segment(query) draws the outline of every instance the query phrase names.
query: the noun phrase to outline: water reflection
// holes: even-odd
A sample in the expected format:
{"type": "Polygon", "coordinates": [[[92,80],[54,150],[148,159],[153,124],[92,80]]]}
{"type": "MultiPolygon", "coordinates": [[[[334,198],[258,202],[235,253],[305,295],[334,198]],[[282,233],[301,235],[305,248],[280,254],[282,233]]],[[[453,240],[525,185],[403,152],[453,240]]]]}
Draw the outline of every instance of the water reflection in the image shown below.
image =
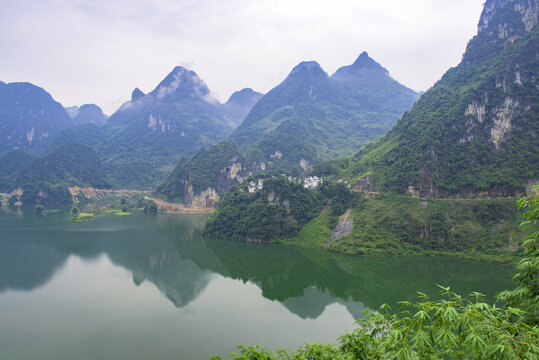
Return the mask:
{"type": "Polygon", "coordinates": [[[137,215],[122,217],[107,215],[88,223],[69,223],[65,213],[53,214],[38,219],[31,213],[1,213],[0,218],[0,294],[8,289],[32,290],[50,281],[71,255],[90,261],[105,253],[113,263],[131,271],[134,284],[138,285],[145,281],[151,282],[177,307],[183,307],[197,298],[217,274],[257,285],[265,298],[279,301],[291,312],[305,319],[319,317],[329,304],[338,303],[346,307],[355,319],[360,317],[366,307],[377,308],[384,303],[395,304],[399,300],[415,299],[418,291],[437,294],[436,283],[450,285],[462,295],[478,289],[491,297],[500,290],[511,286],[512,268],[447,258],[363,258],[342,256],[317,250],[267,244],[252,244],[202,239],[201,232],[207,217],[203,215],[165,215],[151,216],[137,215]]]}

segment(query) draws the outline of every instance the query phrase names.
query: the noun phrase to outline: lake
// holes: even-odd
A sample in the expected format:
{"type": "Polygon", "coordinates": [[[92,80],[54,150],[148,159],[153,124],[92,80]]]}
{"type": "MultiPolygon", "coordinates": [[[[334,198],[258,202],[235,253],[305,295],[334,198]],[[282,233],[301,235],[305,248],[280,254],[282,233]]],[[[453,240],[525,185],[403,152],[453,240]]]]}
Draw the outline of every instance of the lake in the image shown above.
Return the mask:
{"type": "Polygon", "coordinates": [[[91,222],[70,223],[66,214],[56,213],[39,218],[31,213],[0,210],[0,359],[206,359],[213,354],[228,355],[239,344],[253,345],[260,342],[275,350],[279,348],[293,349],[305,342],[335,342],[338,336],[354,326],[354,320],[362,316],[364,309],[376,309],[385,302],[398,309],[397,301],[417,299],[418,290],[437,296],[439,289],[436,284],[447,286],[462,294],[479,291],[491,298],[499,291],[512,287],[512,267],[439,257],[350,257],[317,250],[270,244],[257,244],[208,240],[200,237],[207,215],[137,214],[129,216],[101,215],[91,222]]]}

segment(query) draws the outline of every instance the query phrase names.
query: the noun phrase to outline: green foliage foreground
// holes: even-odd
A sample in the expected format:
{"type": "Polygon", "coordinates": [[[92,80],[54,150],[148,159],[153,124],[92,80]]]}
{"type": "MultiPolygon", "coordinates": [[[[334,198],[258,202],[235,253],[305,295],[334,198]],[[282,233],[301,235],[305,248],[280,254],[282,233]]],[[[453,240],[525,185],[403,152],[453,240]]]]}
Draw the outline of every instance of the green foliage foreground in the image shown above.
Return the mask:
{"type": "MultiPolygon", "coordinates": [[[[505,304],[501,306],[489,305],[483,302],[483,296],[478,293],[471,294],[472,300],[464,298],[443,287],[444,299],[434,302],[426,295],[420,293],[420,299],[416,302],[400,302],[405,310],[393,314],[388,306],[382,306],[379,312],[367,311],[366,316],[357,321],[357,329],[339,337],[337,345],[329,344],[308,344],[292,352],[281,350],[275,353],[262,346],[238,346],[238,352],[230,355],[233,360],[253,360],[378,359],[539,359],[539,283],[538,279],[539,263],[537,220],[539,220],[539,195],[519,200],[519,209],[524,210],[524,220],[521,227],[530,231],[523,244],[526,250],[526,257],[519,262],[515,278],[518,288],[503,292],[499,297],[505,304]]],[[[223,358],[214,356],[214,360],[223,358]]]]}

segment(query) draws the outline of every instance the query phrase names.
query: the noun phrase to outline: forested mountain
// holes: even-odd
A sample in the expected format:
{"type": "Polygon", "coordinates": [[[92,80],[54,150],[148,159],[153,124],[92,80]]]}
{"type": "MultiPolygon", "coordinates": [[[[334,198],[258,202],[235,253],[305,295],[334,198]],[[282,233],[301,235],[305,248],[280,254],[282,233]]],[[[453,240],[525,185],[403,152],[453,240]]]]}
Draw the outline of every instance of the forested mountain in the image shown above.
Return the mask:
{"type": "Polygon", "coordinates": [[[92,123],[100,126],[104,124],[107,120],[108,116],[103,113],[102,109],[98,106],[94,104],[85,104],[79,107],[76,106],[70,107],[65,109],[69,116],[72,118],[75,125],[79,125],[88,123],[92,123]]]}
{"type": "Polygon", "coordinates": [[[94,123],[85,123],[80,125],[69,128],[63,131],[55,137],[50,148],[52,149],[63,144],[73,142],[89,146],[95,146],[99,143],[105,138],[106,134],[103,127],[99,126],[94,123]]]}
{"type": "Polygon", "coordinates": [[[368,186],[372,189],[402,192],[408,191],[423,196],[455,196],[459,197],[498,196],[513,196],[524,191],[529,184],[537,181],[539,161],[539,32],[537,25],[539,6],[538,1],[510,0],[489,0],[485,4],[478,27],[478,34],[470,41],[460,64],[446,73],[383,138],[370,143],[349,159],[339,162],[345,168],[344,175],[354,181],[359,188],[368,186]]]}
{"type": "Polygon", "coordinates": [[[411,107],[418,96],[415,92],[401,85],[390,77],[387,71],[363,52],[354,64],[340,69],[331,77],[314,61],[299,63],[290,73],[284,81],[261,98],[256,104],[240,126],[234,132],[231,137],[243,151],[256,149],[260,151],[270,166],[289,168],[300,167],[306,172],[310,164],[351,153],[370,140],[387,132],[403,113],[411,107]]]}
{"type": "Polygon", "coordinates": [[[264,95],[260,93],[255,91],[250,88],[244,88],[244,89],[234,92],[223,106],[223,110],[227,117],[233,121],[235,127],[241,124],[249,112],[256,103],[264,95]]]}
{"type": "MultiPolygon", "coordinates": [[[[255,238],[311,247],[355,255],[394,255],[426,253],[447,254],[500,261],[510,261],[520,251],[519,242],[523,235],[519,231],[514,198],[494,199],[469,199],[473,198],[518,196],[538,180],[539,158],[539,31],[537,27],[539,3],[521,0],[488,0],[481,16],[478,34],[469,42],[461,63],[448,71],[432,88],[423,94],[410,111],[405,114],[387,135],[373,141],[351,156],[318,164],[313,169],[314,174],[327,176],[317,194],[325,196],[324,210],[294,232],[284,234],[279,227],[272,229],[261,220],[245,224],[250,219],[267,219],[283,210],[272,206],[265,194],[258,200],[238,188],[225,196],[208,222],[206,232],[208,236],[245,240],[250,229],[264,235],[255,238]],[[337,186],[338,192],[327,191],[328,186],[337,186]],[[363,196],[350,190],[364,190],[363,196]],[[431,197],[445,197],[458,199],[435,199],[431,197]]],[[[319,84],[332,84],[329,80],[351,78],[355,71],[354,66],[341,69],[330,79],[319,75],[319,84]]],[[[382,74],[384,69],[369,61],[363,53],[356,63],[382,74]]],[[[257,108],[263,106],[270,92],[257,103],[245,121],[247,123],[257,108]]],[[[328,94],[320,91],[321,98],[328,94]]]]}
{"type": "Polygon", "coordinates": [[[46,155],[34,159],[20,172],[12,188],[17,188],[23,191],[21,198],[22,203],[27,205],[42,204],[48,206],[54,204],[66,203],[71,201],[71,196],[66,186],[89,186],[99,188],[111,187],[106,180],[101,162],[94,150],[88,146],[74,143],[67,143],[56,148],[46,155]]]}
{"type": "Polygon", "coordinates": [[[233,94],[227,103],[221,104],[213,98],[205,83],[194,72],[177,66],[154,90],[147,94],[136,88],[131,95],[131,100],[125,103],[109,118],[94,104],[64,108],[42,89],[27,83],[7,84],[0,82],[0,153],[14,149],[23,149],[33,152],[42,152],[72,142],[90,146],[99,154],[106,172],[111,180],[111,185],[116,187],[151,188],[169,172],[181,157],[193,155],[200,149],[226,139],[262,95],[250,89],[244,89],[233,94]]]}
{"type": "Polygon", "coordinates": [[[29,83],[7,83],[0,82],[0,153],[15,149],[20,149],[36,153],[45,150],[51,143],[55,136],[63,130],[73,126],[73,122],[60,103],[56,102],[51,95],[41,88],[29,83]]]}
{"type": "Polygon", "coordinates": [[[400,118],[404,111],[409,110],[418,98],[418,94],[414,91],[404,86],[392,78],[387,70],[369,56],[367,52],[362,52],[353,64],[339,68],[331,77],[343,85],[347,90],[344,94],[350,97],[350,101],[359,111],[366,112],[374,112],[379,113],[379,121],[389,128],[395,124],[395,118],[396,114],[400,118]]]}
{"type": "Polygon", "coordinates": [[[156,180],[161,179],[182,156],[192,155],[200,148],[211,145],[227,138],[233,129],[222,113],[221,106],[211,95],[206,85],[195,72],[177,66],[153,91],[146,95],[136,88],[132,95],[132,100],[125,103],[111,116],[103,127],[104,138],[94,146],[103,160],[106,168],[117,186],[124,187],[148,187],[154,185],[156,180]]]}
{"type": "Polygon", "coordinates": [[[133,100],[123,104],[109,119],[104,128],[111,135],[105,146],[122,145],[132,149],[134,143],[143,151],[156,150],[173,155],[181,155],[193,153],[193,148],[199,148],[226,137],[231,133],[232,129],[219,111],[219,104],[211,95],[206,85],[194,72],[181,67],[176,67],[153,91],[146,95],[138,92],[132,95],[133,100]]]}

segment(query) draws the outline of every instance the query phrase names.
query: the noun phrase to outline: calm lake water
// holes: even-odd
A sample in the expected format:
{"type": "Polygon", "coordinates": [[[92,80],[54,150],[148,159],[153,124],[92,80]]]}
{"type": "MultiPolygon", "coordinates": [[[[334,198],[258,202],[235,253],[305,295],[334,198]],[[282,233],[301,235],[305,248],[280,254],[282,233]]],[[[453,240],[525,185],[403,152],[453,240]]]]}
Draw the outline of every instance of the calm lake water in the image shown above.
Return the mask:
{"type": "Polygon", "coordinates": [[[463,295],[477,290],[492,298],[500,290],[511,287],[512,267],[446,258],[367,258],[336,255],[316,250],[265,244],[252,244],[201,239],[201,231],[207,215],[101,216],[89,223],[69,223],[65,214],[51,214],[39,219],[33,213],[0,212],[0,359],[205,359],[214,354],[227,355],[240,343],[252,345],[259,341],[273,349],[284,348],[293,349],[307,341],[334,342],[339,335],[352,328],[355,319],[361,317],[365,309],[376,309],[385,302],[398,309],[397,301],[417,299],[417,291],[438,294],[437,284],[447,285],[463,295]]]}

